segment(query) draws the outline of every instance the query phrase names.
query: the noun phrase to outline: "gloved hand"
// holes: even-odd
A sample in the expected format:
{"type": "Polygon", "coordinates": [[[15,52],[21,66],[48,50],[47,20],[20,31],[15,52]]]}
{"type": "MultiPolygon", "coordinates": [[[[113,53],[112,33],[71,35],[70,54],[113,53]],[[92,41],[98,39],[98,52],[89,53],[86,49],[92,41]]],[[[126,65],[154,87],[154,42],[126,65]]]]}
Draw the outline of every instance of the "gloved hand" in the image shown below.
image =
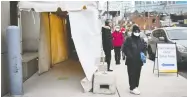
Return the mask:
{"type": "Polygon", "coordinates": [[[142,51],[140,54],[142,62],[145,63],[146,63],[146,57],[144,53],[142,51]]]}

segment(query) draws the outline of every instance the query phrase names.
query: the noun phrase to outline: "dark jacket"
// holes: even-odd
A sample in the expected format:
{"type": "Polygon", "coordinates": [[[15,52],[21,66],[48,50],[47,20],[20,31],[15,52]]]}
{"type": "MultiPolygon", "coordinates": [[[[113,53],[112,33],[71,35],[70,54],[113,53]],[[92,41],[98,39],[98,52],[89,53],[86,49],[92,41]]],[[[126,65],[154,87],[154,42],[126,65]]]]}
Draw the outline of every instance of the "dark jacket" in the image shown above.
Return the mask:
{"type": "Polygon", "coordinates": [[[124,34],[126,33],[122,33],[124,38],[123,37],[124,41],[122,42],[125,42],[126,35],[124,34]]]}
{"type": "Polygon", "coordinates": [[[112,40],[111,30],[109,26],[106,26],[102,27],[102,41],[103,49],[106,50],[112,50],[113,49],[112,40]]]}
{"type": "Polygon", "coordinates": [[[139,37],[131,36],[132,37],[128,37],[126,40],[122,49],[126,56],[127,56],[126,61],[126,63],[124,64],[129,65],[133,65],[142,66],[143,64],[143,62],[141,60],[140,52],[145,52],[146,48],[144,44],[145,43],[144,40],[139,37]]]}

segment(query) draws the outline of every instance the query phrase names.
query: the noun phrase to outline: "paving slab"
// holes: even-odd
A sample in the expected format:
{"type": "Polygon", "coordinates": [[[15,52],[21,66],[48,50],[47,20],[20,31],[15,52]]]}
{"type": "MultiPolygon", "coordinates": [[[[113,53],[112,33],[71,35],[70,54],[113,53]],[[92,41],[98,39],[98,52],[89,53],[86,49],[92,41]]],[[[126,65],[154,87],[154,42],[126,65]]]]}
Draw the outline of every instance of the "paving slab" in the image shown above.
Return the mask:
{"type": "MultiPolygon", "coordinates": [[[[153,75],[153,66],[154,62],[149,60],[147,60],[147,62],[142,68],[142,70],[140,80],[140,84],[139,88],[142,94],[137,97],[187,97],[187,79],[179,75],[178,78],[176,73],[174,74],[168,73],[160,74],[160,76],[159,78],[156,72],[153,75]]],[[[117,79],[117,85],[119,92],[121,96],[122,97],[134,97],[138,95],[129,94],[129,85],[128,81],[127,68],[123,60],[122,63],[122,64],[118,66],[114,66],[114,72],[116,73],[117,79]]]]}

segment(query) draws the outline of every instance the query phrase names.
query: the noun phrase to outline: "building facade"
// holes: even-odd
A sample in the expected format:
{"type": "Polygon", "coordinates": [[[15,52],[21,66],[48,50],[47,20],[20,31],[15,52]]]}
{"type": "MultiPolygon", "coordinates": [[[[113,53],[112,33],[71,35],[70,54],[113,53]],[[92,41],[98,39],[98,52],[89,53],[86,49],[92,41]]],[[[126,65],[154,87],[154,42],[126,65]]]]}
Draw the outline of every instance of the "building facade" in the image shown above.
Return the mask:
{"type": "MultiPolygon", "coordinates": [[[[134,1],[110,1],[108,2],[109,4],[108,3],[109,11],[119,11],[124,10],[131,7],[134,7],[134,1]]],[[[104,10],[107,10],[107,2],[105,2],[104,6],[104,10]]],[[[126,10],[130,12],[134,10],[131,9],[126,10]]]]}
{"type": "Polygon", "coordinates": [[[139,12],[150,11],[148,12],[155,11],[163,13],[174,14],[174,13],[179,14],[187,12],[187,10],[185,10],[187,7],[187,1],[135,1],[135,10],[137,10],[139,12]]]}
{"type": "MultiPolygon", "coordinates": [[[[111,12],[116,12],[116,16],[120,17],[119,18],[120,20],[123,16],[124,18],[125,13],[134,12],[134,1],[108,1],[108,11],[111,12]]],[[[105,2],[104,7],[103,11],[104,10],[106,13],[107,9],[107,2],[105,2]]],[[[112,18],[111,14],[109,17],[112,18]]],[[[107,16],[105,13],[105,18],[107,16]]]]}

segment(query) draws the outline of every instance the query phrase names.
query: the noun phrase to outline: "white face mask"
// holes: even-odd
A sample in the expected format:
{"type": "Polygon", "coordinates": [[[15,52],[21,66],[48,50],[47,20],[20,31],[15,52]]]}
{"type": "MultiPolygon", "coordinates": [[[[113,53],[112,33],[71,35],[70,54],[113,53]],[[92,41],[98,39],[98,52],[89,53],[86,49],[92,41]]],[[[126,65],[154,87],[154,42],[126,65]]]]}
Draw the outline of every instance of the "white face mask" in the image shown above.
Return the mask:
{"type": "Polygon", "coordinates": [[[109,24],[110,28],[112,25],[110,22],[109,24]]]}
{"type": "Polygon", "coordinates": [[[140,37],[140,33],[136,33],[134,32],[133,34],[138,37],[139,35],[140,37]]]}
{"type": "Polygon", "coordinates": [[[121,30],[117,28],[116,31],[120,31],[121,30]]]}

